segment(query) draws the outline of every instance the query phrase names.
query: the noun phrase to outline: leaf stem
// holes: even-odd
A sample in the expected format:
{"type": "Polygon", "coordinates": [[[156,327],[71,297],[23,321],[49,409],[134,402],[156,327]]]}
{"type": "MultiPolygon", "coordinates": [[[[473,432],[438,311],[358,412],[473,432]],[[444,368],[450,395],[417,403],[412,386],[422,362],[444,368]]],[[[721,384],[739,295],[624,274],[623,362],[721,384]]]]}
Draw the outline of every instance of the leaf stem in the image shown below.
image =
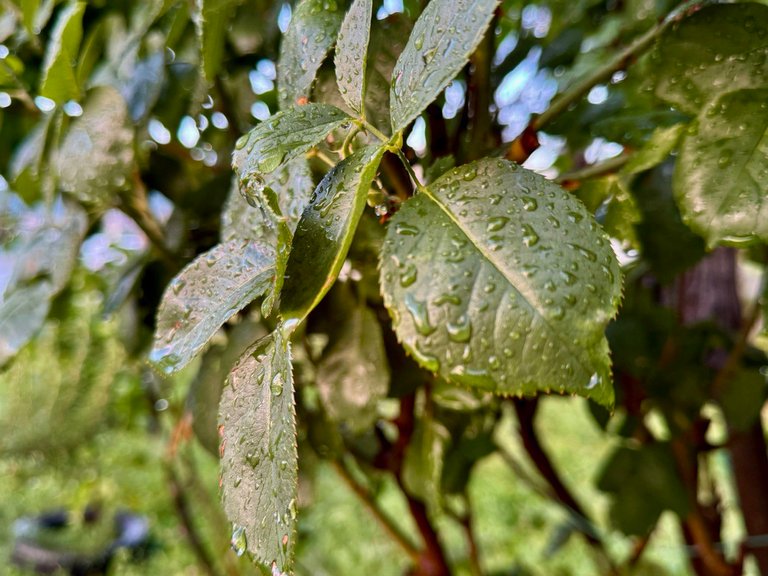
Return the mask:
{"type": "Polygon", "coordinates": [[[399,147],[396,151],[396,154],[405,168],[409,175],[417,191],[418,192],[422,192],[425,190],[425,186],[421,183],[414,170],[410,163],[402,151],[399,147]]]}
{"type": "Polygon", "coordinates": [[[660,35],[672,24],[682,19],[704,3],[700,0],[689,0],[671,12],[662,20],[633,41],[604,64],[582,78],[557,97],[547,110],[532,121],[531,125],[536,131],[540,130],[556,118],[584,96],[596,85],[608,79],[617,71],[625,69],[639,55],[649,48],[660,35]]]}
{"type": "Polygon", "coordinates": [[[356,480],[348,466],[341,458],[333,462],[334,469],[351,490],[357,495],[369,511],[379,523],[384,530],[406,553],[414,562],[418,560],[419,552],[416,548],[410,541],[393,522],[381,509],[377,504],[374,498],[367,489],[356,480]]]}

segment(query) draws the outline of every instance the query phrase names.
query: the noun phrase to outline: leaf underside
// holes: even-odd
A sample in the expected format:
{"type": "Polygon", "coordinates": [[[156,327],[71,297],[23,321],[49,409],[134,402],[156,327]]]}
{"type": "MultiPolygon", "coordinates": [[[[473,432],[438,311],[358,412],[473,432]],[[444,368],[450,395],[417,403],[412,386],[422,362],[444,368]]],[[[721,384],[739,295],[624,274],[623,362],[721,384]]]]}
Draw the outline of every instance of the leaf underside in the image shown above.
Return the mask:
{"type": "Polygon", "coordinates": [[[289,344],[279,329],[252,346],[242,357],[230,374],[222,394],[219,413],[222,496],[225,512],[234,526],[232,542],[238,553],[248,551],[259,564],[275,573],[289,572],[294,553],[296,530],[296,505],[298,472],[294,402],[294,391],[289,344]]]}
{"type": "Polygon", "coordinates": [[[390,222],[381,258],[381,285],[385,304],[393,316],[395,331],[405,347],[422,366],[455,383],[507,395],[532,395],[543,390],[581,394],[607,406],[613,403],[608,347],[602,330],[616,313],[620,295],[620,271],[608,240],[583,205],[558,186],[507,161],[486,159],[452,170],[429,186],[428,190],[408,201],[390,222]]]}

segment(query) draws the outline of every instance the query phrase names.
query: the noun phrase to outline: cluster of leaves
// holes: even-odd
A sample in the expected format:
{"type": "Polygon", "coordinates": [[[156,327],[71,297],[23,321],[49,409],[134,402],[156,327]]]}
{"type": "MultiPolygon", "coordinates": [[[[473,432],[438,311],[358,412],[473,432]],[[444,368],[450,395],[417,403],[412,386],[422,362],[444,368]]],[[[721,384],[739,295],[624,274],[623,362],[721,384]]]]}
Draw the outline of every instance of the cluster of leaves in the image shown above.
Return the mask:
{"type": "MultiPolygon", "coordinates": [[[[280,41],[261,13],[276,17],[281,6],[270,2],[137,2],[20,2],[0,14],[0,39],[14,50],[0,56],[0,88],[23,114],[3,114],[5,169],[0,261],[12,263],[0,282],[0,365],[8,363],[7,377],[21,379],[18,354],[26,345],[57,347],[49,311],[65,307],[77,285],[76,260],[82,244],[116,207],[132,218],[152,245],[102,274],[108,312],[120,311],[134,328],[128,346],[169,377],[202,357],[187,400],[198,438],[221,459],[221,492],[237,555],[249,552],[265,574],[291,573],[297,538],[299,455],[308,445],[322,457],[393,472],[414,510],[424,504],[433,518],[448,507],[445,495],[465,495],[473,464],[497,449],[493,436],[506,404],[514,404],[527,451],[593,546],[600,542],[535,442],[530,397],[547,392],[587,397],[599,424],[624,440],[605,463],[598,487],[612,496],[611,522],[626,535],[648,536],[665,509],[685,520],[697,517],[697,486],[679,468],[703,443],[681,459],[679,441],[694,438],[708,403],[717,402],[731,429],[745,430],[757,422],[765,394],[761,352],[731,341],[734,326],[688,325],[706,315],[673,313],[665,307],[682,274],[719,245],[750,246],[749,257],[764,265],[759,248],[768,238],[764,210],[768,180],[768,8],[760,3],[685,5],[667,15],[665,2],[639,2],[616,14],[605,2],[544,2],[538,6],[492,0],[440,0],[406,5],[405,14],[374,19],[374,1],[300,0],[280,41]],[[535,53],[541,73],[557,79],[561,94],[508,148],[501,148],[499,118],[491,118],[493,92],[535,53]],[[249,72],[261,56],[277,59],[276,88],[262,100],[278,111],[249,130],[251,97],[242,96],[249,72]],[[532,152],[531,137],[545,132],[563,137],[558,183],[519,165],[532,152]],[[177,147],[157,132],[191,120],[198,135],[208,126],[214,100],[229,120],[204,146],[177,147]],[[458,77],[468,89],[464,116],[453,122],[434,113],[447,86],[458,77]],[[580,166],[583,149],[596,137],[621,142],[624,154],[605,165],[580,166]],[[419,160],[405,142],[417,118],[429,124],[427,153],[419,160]],[[168,220],[153,210],[147,188],[161,190],[176,208],[168,220]],[[530,7],[557,15],[543,36],[524,17],[530,7]],[[608,97],[595,105],[578,99],[609,80],[608,97]],[[400,403],[400,416],[382,426],[382,408],[390,398],[400,403]],[[646,424],[650,414],[661,414],[668,431],[655,435],[646,424]],[[723,367],[711,359],[732,349],[738,353],[723,367]],[[514,32],[516,46],[502,55],[500,44],[514,32]],[[612,248],[629,256],[622,270],[612,248]],[[637,39],[614,53],[626,34],[637,39]]],[[[77,349],[86,364],[102,343],[97,334],[77,349]]],[[[92,366],[81,377],[84,394],[95,387],[92,366]]],[[[421,522],[428,552],[440,548],[421,522]]]]}

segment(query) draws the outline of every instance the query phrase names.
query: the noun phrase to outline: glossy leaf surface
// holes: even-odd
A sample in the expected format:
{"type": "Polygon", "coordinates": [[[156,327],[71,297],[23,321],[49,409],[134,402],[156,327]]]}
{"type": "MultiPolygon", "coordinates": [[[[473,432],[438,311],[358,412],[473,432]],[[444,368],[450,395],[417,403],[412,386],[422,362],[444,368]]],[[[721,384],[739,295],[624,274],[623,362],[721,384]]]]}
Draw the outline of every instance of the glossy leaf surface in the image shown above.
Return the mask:
{"type": "Polygon", "coordinates": [[[768,88],[730,92],[709,103],[691,125],[682,142],[674,179],[674,194],[685,222],[711,245],[723,241],[737,243],[768,239],[768,88]]]}
{"type": "Polygon", "coordinates": [[[318,70],[335,40],[344,16],[343,6],[335,0],[303,0],[297,6],[294,12],[288,29],[282,40],[278,65],[278,97],[281,110],[297,104],[300,99],[310,97],[311,88],[318,70]]]}
{"type": "Polygon", "coordinates": [[[78,99],[80,95],[80,90],[75,73],[75,65],[77,61],[82,35],[82,19],[86,6],[86,2],[71,2],[60,12],[47,47],[43,64],[43,71],[39,94],[61,104],[72,99],[78,99]]]}
{"type": "Polygon", "coordinates": [[[742,89],[764,87],[768,84],[768,6],[755,3],[711,4],[685,20],[664,35],[654,55],[654,69],[657,75],[656,94],[686,113],[696,114],[706,102],[725,92],[742,89]]]}
{"type": "Polygon", "coordinates": [[[236,9],[243,0],[196,0],[198,13],[195,22],[201,50],[201,64],[204,75],[208,82],[212,82],[220,68],[224,52],[227,28],[236,9]]]}
{"type": "Polygon", "coordinates": [[[265,294],[272,284],[274,275],[275,255],[272,249],[255,241],[232,240],[226,243],[217,245],[206,253],[199,256],[179,273],[167,287],[158,310],[153,348],[149,360],[166,373],[172,373],[182,368],[197,354],[223,323],[256,298],[265,294]]]}
{"type": "Polygon", "coordinates": [[[493,16],[497,0],[432,0],[417,21],[406,46],[399,59],[393,72],[390,100],[393,132],[397,132],[405,127],[429,105],[461,70],[480,41],[493,16]]]}
{"type": "Polygon", "coordinates": [[[233,155],[233,167],[245,186],[254,189],[254,194],[259,192],[265,188],[265,175],[272,172],[284,163],[303,154],[324,139],[328,133],[351,119],[348,115],[334,106],[312,103],[279,112],[253,129],[238,140],[233,155]]]}
{"type": "Polygon", "coordinates": [[[359,220],[366,203],[367,193],[385,149],[378,145],[372,145],[358,151],[335,166],[323,179],[314,192],[296,230],[286,273],[286,278],[281,295],[280,309],[284,319],[303,319],[322,298],[335,281],[346,256],[359,220]]]}
{"type": "Polygon", "coordinates": [[[367,51],[369,42],[372,13],[372,0],[355,0],[352,5],[342,24],[336,44],[335,65],[336,76],[340,94],[351,109],[359,114],[363,114],[363,104],[365,92],[367,60],[367,51]]]}
{"type": "Polygon", "coordinates": [[[91,93],[83,107],[83,114],[73,122],[63,141],[56,158],[60,186],[83,203],[102,208],[106,207],[115,202],[114,193],[129,186],[134,164],[133,132],[126,104],[119,92],[111,87],[101,87],[91,93]]]}
{"type": "Polygon", "coordinates": [[[404,205],[390,223],[381,259],[381,284],[384,301],[393,317],[396,333],[405,347],[421,365],[453,382],[502,394],[531,395],[541,391],[556,391],[584,395],[609,406],[613,401],[607,344],[602,330],[615,313],[619,302],[621,281],[618,264],[606,237],[582,204],[556,185],[538,175],[501,160],[484,160],[452,170],[404,205]]]}
{"type": "Polygon", "coordinates": [[[251,347],[242,357],[230,374],[221,397],[219,420],[221,440],[220,445],[223,505],[228,518],[233,524],[232,546],[238,554],[249,552],[255,560],[273,574],[289,573],[294,553],[296,530],[297,483],[298,479],[294,393],[289,344],[279,329],[251,347]]]}

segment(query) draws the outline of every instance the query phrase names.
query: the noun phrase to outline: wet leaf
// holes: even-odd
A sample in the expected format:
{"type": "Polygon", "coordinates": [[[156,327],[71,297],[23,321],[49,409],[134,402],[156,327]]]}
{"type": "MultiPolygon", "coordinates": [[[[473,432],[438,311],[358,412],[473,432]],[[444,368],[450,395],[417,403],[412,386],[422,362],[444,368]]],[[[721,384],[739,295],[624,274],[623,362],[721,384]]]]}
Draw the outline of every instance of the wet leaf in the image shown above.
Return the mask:
{"type": "Polygon", "coordinates": [[[498,0],[431,0],[417,21],[408,42],[393,71],[390,99],[393,133],[402,130],[432,102],[461,70],[468,61],[469,57],[481,40],[491,20],[498,0]]]}
{"type": "Polygon", "coordinates": [[[293,559],[296,535],[297,489],[298,476],[293,381],[289,343],[279,329],[251,347],[242,357],[230,374],[222,395],[219,414],[222,495],[224,509],[233,526],[232,544],[238,554],[249,552],[257,562],[273,573],[290,572],[293,559]]]}
{"type": "Polygon", "coordinates": [[[186,408],[193,416],[193,429],[198,440],[213,455],[218,457],[219,438],[217,432],[217,424],[219,404],[225,380],[237,361],[254,342],[266,336],[266,331],[260,323],[246,319],[227,331],[225,343],[212,346],[203,355],[201,368],[190,385],[186,401],[186,408]]]}
{"type": "Polygon", "coordinates": [[[91,93],[83,107],[83,114],[72,123],[56,156],[55,163],[59,176],[60,187],[84,203],[101,209],[115,203],[115,193],[129,185],[134,167],[133,132],[126,104],[119,92],[111,87],[100,87],[91,93]]]}
{"type": "Polygon", "coordinates": [[[363,105],[365,89],[367,53],[370,35],[372,12],[372,0],[355,0],[345,18],[340,29],[336,45],[335,64],[336,76],[340,94],[353,111],[364,116],[363,105]]]}
{"type": "Polygon", "coordinates": [[[238,6],[243,0],[196,0],[197,12],[195,19],[196,29],[201,49],[201,64],[204,75],[208,82],[213,82],[221,66],[224,53],[227,29],[232,18],[238,6]]]}
{"type": "Polygon", "coordinates": [[[606,236],[580,202],[552,182],[503,160],[482,160],[450,171],[408,202],[390,222],[381,260],[381,285],[385,303],[393,318],[395,331],[406,349],[421,365],[454,383],[507,395],[531,395],[547,390],[583,395],[607,406],[613,402],[608,349],[603,330],[618,308],[621,282],[619,267],[606,236]]]}
{"type": "Polygon", "coordinates": [[[591,179],[578,188],[576,195],[590,210],[609,235],[625,242],[634,247],[638,244],[635,232],[635,227],[641,220],[641,216],[629,189],[627,176],[609,175],[602,177],[591,179]]]}
{"type": "Polygon", "coordinates": [[[763,89],[732,91],[709,103],[689,128],[682,141],[673,183],[675,198],[680,208],[684,222],[695,232],[703,236],[710,246],[719,242],[738,243],[768,240],[768,130],[768,87],[763,89]]]}
{"type": "Polygon", "coordinates": [[[272,285],[275,272],[275,255],[272,249],[256,241],[233,240],[216,246],[207,252],[200,255],[181,271],[166,288],[157,315],[154,343],[149,359],[156,367],[169,374],[177,371],[187,364],[205,345],[222,324],[253,300],[265,294],[272,285]]]}
{"type": "Polygon", "coordinates": [[[47,46],[42,69],[42,78],[39,90],[40,95],[51,99],[60,104],[70,100],[77,100],[80,96],[80,87],[77,82],[75,65],[77,65],[79,49],[83,33],[82,24],[83,15],[87,2],[70,2],[60,13],[56,21],[47,46]]]}
{"type": "Polygon", "coordinates": [[[632,155],[621,171],[622,174],[630,175],[639,173],[650,169],[660,164],[667,159],[667,158],[676,147],[685,129],[685,124],[676,124],[668,127],[661,127],[656,129],[642,148],[632,155]]]}
{"type": "Polygon", "coordinates": [[[303,0],[296,6],[288,29],[282,39],[277,70],[278,96],[281,109],[286,109],[294,105],[301,99],[310,97],[311,88],[318,70],[334,42],[344,17],[344,6],[337,0],[303,0]]]}
{"type": "Polygon", "coordinates": [[[52,300],[68,283],[76,262],[79,249],[86,230],[87,218],[81,209],[74,205],[64,204],[53,212],[43,215],[38,226],[20,231],[13,244],[0,251],[0,264],[10,271],[6,285],[0,283],[0,367],[13,356],[42,328],[52,300]]]}
{"type": "Polygon", "coordinates": [[[718,4],[706,6],[664,34],[653,56],[656,79],[656,94],[682,111],[694,115],[709,101],[728,91],[752,88],[767,87],[768,80],[768,6],[756,3],[740,3],[736,4],[718,4]]]}
{"type": "Polygon", "coordinates": [[[374,313],[364,305],[357,305],[346,311],[346,316],[334,335],[335,340],[318,365],[316,383],[326,411],[331,418],[343,423],[353,434],[369,430],[376,420],[376,402],[386,396],[389,386],[389,372],[381,329],[374,313]]]}
{"type": "Polygon", "coordinates": [[[262,305],[263,315],[270,315],[275,298],[280,292],[290,251],[292,236],[301,215],[308,202],[314,185],[307,161],[303,156],[292,160],[265,177],[264,193],[255,199],[246,200],[238,190],[236,180],[222,215],[222,241],[226,242],[234,239],[255,240],[274,248],[275,256],[275,272],[273,282],[262,305]],[[253,206],[249,202],[258,204],[253,206]]]}
{"type": "Polygon", "coordinates": [[[345,259],[359,220],[366,205],[367,194],[384,151],[380,145],[372,145],[359,150],[335,166],[323,179],[314,192],[296,230],[286,273],[286,278],[281,295],[280,309],[283,319],[303,319],[315,307],[335,281],[345,259]]]}
{"type": "Polygon", "coordinates": [[[265,177],[286,162],[303,154],[323,140],[330,132],[350,120],[348,115],[334,106],[323,104],[310,103],[279,112],[253,129],[238,140],[233,155],[233,166],[241,181],[241,190],[246,196],[259,194],[266,186],[265,177]]]}

